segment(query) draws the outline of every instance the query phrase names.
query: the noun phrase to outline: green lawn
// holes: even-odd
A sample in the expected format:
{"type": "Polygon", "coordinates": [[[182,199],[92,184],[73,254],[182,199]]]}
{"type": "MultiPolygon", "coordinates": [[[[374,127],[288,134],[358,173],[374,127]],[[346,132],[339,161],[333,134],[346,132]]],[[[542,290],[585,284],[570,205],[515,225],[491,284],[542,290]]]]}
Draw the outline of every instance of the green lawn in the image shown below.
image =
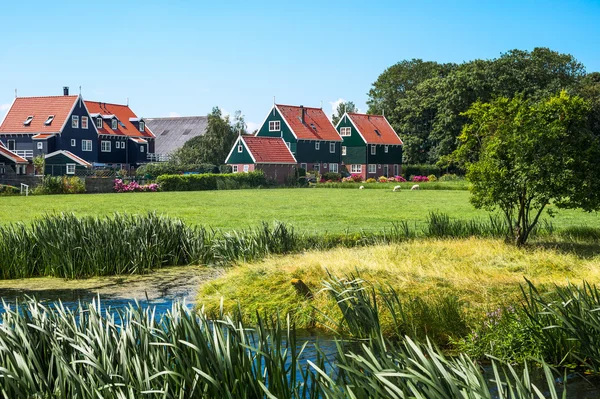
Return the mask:
{"type": "MultiPolygon", "coordinates": [[[[0,223],[27,222],[45,213],[62,212],[73,212],[79,215],[106,215],[114,212],[139,213],[153,211],[182,219],[190,224],[200,224],[214,228],[235,229],[256,225],[263,221],[277,220],[288,222],[301,229],[335,232],[366,230],[379,230],[394,221],[423,222],[430,211],[442,211],[455,218],[487,217],[487,212],[475,210],[469,203],[469,192],[461,190],[430,190],[393,192],[389,190],[289,189],[272,189],[268,190],[249,190],[145,193],[70,195],[17,197],[0,197],[0,223]]],[[[600,215],[596,213],[589,214],[572,210],[559,210],[552,222],[556,227],[583,226],[600,227],[600,215]]]]}

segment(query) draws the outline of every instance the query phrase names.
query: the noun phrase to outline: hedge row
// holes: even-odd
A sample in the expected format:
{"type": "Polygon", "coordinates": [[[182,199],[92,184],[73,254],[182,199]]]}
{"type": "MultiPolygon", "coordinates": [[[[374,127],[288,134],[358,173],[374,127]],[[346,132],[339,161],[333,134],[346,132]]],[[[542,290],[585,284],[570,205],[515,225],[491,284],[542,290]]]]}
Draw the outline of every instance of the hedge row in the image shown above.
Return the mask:
{"type": "Polygon", "coordinates": [[[187,172],[206,173],[223,173],[220,168],[213,164],[178,164],[171,162],[159,162],[155,163],[150,163],[142,165],[136,171],[137,176],[145,176],[149,178],[156,178],[161,175],[174,175],[187,172]]]}
{"type": "Polygon", "coordinates": [[[157,179],[162,191],[192,191],[215,190],[222,190],[246,188],[256,188],[269,186],[271,185],[262,171],[258,171],[247,173],[221,174],[176,175],[160,175],[157,179]]]}

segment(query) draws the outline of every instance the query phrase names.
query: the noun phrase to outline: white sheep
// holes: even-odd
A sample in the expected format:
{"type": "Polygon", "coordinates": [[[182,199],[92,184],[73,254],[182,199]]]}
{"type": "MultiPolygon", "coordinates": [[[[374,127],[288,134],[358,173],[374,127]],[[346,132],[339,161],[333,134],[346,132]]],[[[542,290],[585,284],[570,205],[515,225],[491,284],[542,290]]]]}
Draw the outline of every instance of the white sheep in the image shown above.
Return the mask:
{"type": "Polygon", "coordinates": [[[398,185],[393,188],[393,192],[400,191],[401,187],[401,186],[398,185]]]}
{"type": "Polygon", "coordinates": [[[363,188],[364,190],[364,185],[363,187],[362,185],[358,188],[362,190],[363,188]]]}
{"type": "Polygon", "coordinates": [[[421,187],[417,184],[416,184],[412,186],[411,189],[412,190],[419,190],[420,188],[421,187]]]}

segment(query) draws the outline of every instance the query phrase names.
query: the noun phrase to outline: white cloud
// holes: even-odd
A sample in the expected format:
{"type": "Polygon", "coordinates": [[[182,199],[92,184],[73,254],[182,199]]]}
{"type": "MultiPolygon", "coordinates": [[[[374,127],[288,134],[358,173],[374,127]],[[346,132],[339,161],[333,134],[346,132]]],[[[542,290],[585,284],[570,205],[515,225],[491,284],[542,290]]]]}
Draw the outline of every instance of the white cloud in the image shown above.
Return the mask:
{"type": "Polygon", "coordinates": [[[250,133],[251,133],[260,128],[260,124],[252,122],[246,122],[247,128],[247,132],[250,133]]]}
{"type": "Polygon", "coordinates": [[[346,100],[342,98],[340,98],[335,101],[331,102],[328,103],[331,105],[331,110],[328,115],[330,120],[335,112],[336,114],[337,108],[341,103],[346,102],[346,100]]]}
{"type": "Polygon", "coordinates": [[[175,112],[174,113],[173,111],[169,113],[169,117],[181,117],[181,115],[179,113],[175,112]]]}

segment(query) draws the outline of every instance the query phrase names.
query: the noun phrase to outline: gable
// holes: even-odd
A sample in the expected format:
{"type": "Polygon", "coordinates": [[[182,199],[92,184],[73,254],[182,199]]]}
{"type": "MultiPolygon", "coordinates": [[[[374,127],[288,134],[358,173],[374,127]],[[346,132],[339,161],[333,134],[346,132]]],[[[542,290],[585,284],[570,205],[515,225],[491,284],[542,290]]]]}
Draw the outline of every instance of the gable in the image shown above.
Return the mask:
{"type": "Polygon", "coordinates": [[[352,147],[361,146],[365,146],[366,144],[365,140],[360,134],[350,119],[347,114],[344,114],[338,123],[336,129],[342,138],[343,140],[343,146],[352,147]],[[350,128],[351,134],[350,136],[341,136],[341,128],[350,128]]]}
{"type": "Polygon", "coordinates": [[[254,164],[254,160],[253,160],[247,147],[245,146],[240,137],[236,141],[231,149],[230,153],[225,161],[226,164],[254,164]],[[238,152],[238,146],[242,145],[241,146],[242,152],[238,152]]]}

